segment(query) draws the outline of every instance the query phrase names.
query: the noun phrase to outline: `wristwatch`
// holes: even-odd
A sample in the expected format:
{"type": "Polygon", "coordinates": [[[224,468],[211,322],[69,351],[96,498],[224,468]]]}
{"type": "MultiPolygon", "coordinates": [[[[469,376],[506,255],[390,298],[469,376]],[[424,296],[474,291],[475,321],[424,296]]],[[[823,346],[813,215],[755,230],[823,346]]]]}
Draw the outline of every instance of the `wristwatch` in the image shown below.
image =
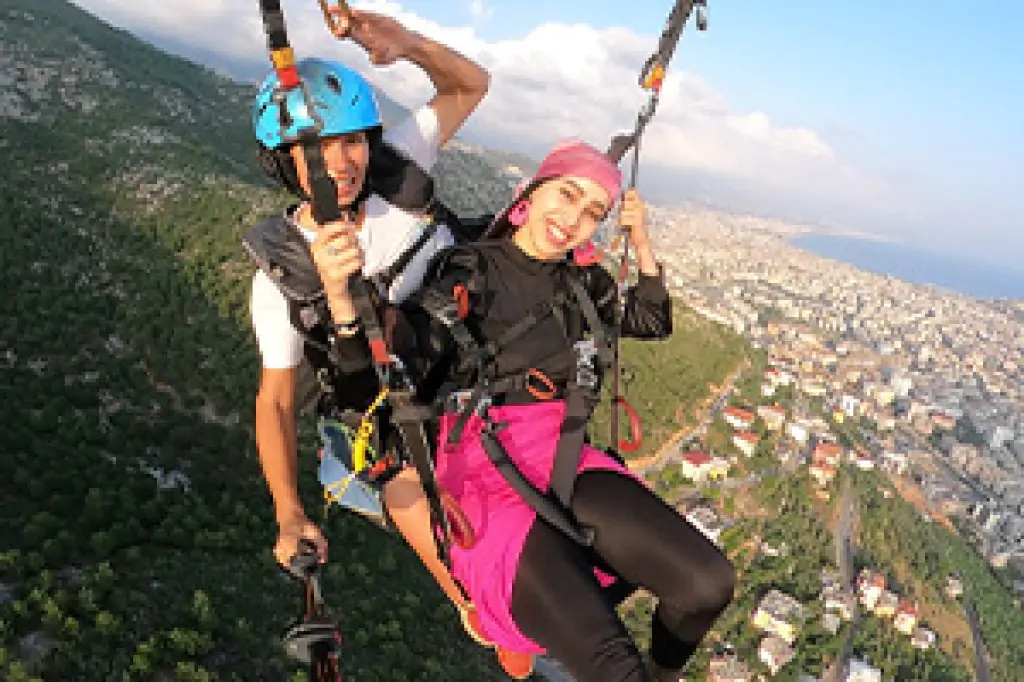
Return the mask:
{"type": "Polygon", "coordinates": [[[333,328],[335,333],[341,336],[352,336],[356,334],[361,327],[361,321],[358,317],[346,323],[334,323],[333,328]]]}

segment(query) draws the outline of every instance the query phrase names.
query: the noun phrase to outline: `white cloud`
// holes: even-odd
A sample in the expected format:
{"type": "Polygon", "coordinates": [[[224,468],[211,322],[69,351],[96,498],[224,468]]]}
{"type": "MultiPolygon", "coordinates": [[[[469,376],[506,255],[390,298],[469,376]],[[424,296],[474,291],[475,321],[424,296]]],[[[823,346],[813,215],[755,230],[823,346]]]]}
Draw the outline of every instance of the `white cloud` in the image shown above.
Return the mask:
{"type": "MultiPolygon", "coordinates": [[[[648,96],[637,85],[638,70],[654,46],[654,38],[619,28],[598,30],[583,24],[540,24],[519,39],[484,42],[470,26],[446,26],[409,12],[393,0],[364,0],[353,5],[391,15],[408,27],[446,44],[483,64],[492,74],[491,91],[464,130],[497,146],[510,139],[540,149],[563,137],[579,136],[603,147],[613,134],[632,127],[637,112],[648,96]]],[[[670,69],[663,86],[658,111],[644,138],[643,160],[664,167],[713,172],[763,184],[799,196],[851,206],[905,203],[894,188],[845,164],[819,135],[806,127],[780,125],[762,111],[736,111],[701,77],[678,68],[670,69]]],[[[160,30],[164,36],[232,58],[265,59],[265,40],[256,4],[250,0],[179,0],[174,3],[145,3],[132,0],[75,0],[79,5],[129,29],[160,30]]],[[[374,69],[355,45],[338,43],[326,30],[316,3],[284,3],[289,32],[298,55],[333,54],[358,68],[397,101],[410,105],[424,101],[433,92],[428,80],[418,68],[404,62],[385,69],[374,69]]],[[[491,11],[482,0],[468,3],[474,18],[491,11]]],[[[689,40],[709,39],[689,32],[689,40]]]]}
{"type": "Polygon", "coordinates": [[[472,18],[477,22],[484,22],[490,19],[493,14],[493,7],[489,6],[484,0],[470,0],[468,4],[468,9],[472,18]]]}

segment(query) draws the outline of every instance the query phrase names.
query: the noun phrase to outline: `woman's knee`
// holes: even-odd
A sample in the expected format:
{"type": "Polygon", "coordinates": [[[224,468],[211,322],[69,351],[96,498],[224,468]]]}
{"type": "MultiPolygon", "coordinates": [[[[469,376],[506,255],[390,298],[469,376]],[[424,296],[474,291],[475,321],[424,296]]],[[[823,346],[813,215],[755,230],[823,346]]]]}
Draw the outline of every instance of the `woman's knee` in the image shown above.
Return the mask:
{"type": "Polygon", "coordinates": [[[686,592],[685,600],[693,612],[721,612],[733,600],[736,583],[736,570],[734,564],[723,554],[716,549],[708,553],[697,574],[688,576],[688,580],[681,581],[680,589],[686,592]]]}
{"type": "Polygon", "coordinates": [[[716,552],[716,557],[709,568],[706,575],[709,584],[706,586],[709,604],[716,610],[721,611],[732,601],[734,597],[737,578],[735,565],[721,552],[716,552]]]}
{"type": "Polygon", "coordinates": [[[416,514],[421,513],[427,509],[427,502],[425,493],[416,471],[412,467],[406,466],[399,471],[384,485],[382,491],[384,504],[390,513],[411,513],[416,514]]]}

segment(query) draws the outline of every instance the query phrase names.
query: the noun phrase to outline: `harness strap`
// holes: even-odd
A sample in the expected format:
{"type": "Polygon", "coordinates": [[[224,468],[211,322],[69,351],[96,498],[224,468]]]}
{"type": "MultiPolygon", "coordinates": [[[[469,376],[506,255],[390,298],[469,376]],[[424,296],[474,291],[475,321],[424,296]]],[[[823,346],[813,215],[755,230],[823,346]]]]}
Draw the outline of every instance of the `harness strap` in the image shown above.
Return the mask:
{"type": "Polygon", "coordinates": [[[510,327],[495,340],[486,344],[475,344],[475,348],[471,350],[470,360],[477,363],[491,361],[502,348],[526,333],[550,315],[560,312],[560,307],[570,301],[564,292],[557,292],[552,300],[543,302],[538,305],[521,319],[510,327]]]}
{"type": "Polygon", "coordinates": [[[439,557],[446,566],[450,565],[449,530],[447,519],[440,504],[440,496],[434,471],[434,466],[429,447],[429,442],[423,425],[434,417],[434,412],[429,407],[413,404],[398,396],[392,396],[392,407],[391,420],[398,432],[404,449],[416,470],[419,477],[428,501],[432,525],[441,529],[441,538],[437,533],[433,533],[439,557]]]}
{"type": "MultiPolygon", "coordinates": [[[[580,523],[571,514],[571,499],[590,414],[598,399],[595,386],[581,383],[577,366],[573,371],[566,395],[566,409],[555,453],[548,493],[542,492],[527,479],[508,455],[498,436],[504,425],[489,418],[486,413],[489,402],[496,396],[516,390],[529,389],[538,376],[547,378],[535,370],[493,381],[480,377],[469,398],[459,411],[459,418],[449,433],[448,443],[457,443],[471,414],[480,414],[484,420],[484,427],[481,431],[481,442],[488,458],[510,486],[538,515],[575,542],[585,547],[593,546],[595,530],[580,523]]],[[[578,277],[566,276],[570,295],[561,294],[552,302],[547,302],[540,311],[530,313],[486,348],[477,348],[476,355],[480,360],[493,359],[497,349],[529,330],[548,314],[555,315],[566,334],[566,343],[571,343],[560,305],[570,298],[578,303],[585,320],[595,338],[599,361],[605,366],[610,360],[611,350],[596,306],[578,277]]],[[[541,399],[554,397],[554,393],[536,398],[541,399]]]]}
{"type": "Polygon", "coordinates": [[[594,532],[592,528],[582,526],[571,517],[565,505],[559,505],[530,482],[510,459],[497,434],[505,426],[487,419],[481,433],[481,442],[488,458],[517,494],[542,518],[571,539],[584,547],[592,546],[594,539],[594,532]]]}
{"type": "Polygon", "coordinates": [[[460,302],[455,294],[450,298],[432,289],[426,289],[423,293],[421,304],[425,311],[435,319],[445,325],[459,349],[461,355],[469,355],[475,352],[479,345],[466,326],[463,321],[464,315],[460,308],[460,302]]]}
{"type": "MultiPolygon", "coordinates": [[[[554,459],[550,481],[550,490],[565,508],[570,508],[572,495],[577,477],[577,473],[590,415],[599,398],[595,393],[594,387],[588,387],[579,383],[578,367],[573,370],[573,377],[566,395],[565,412],[554,459]]],[[[605,366],[610,358],[611,350],[607,345],[602,324],[594,303],[576,277],[567,277],[568,284],[595,338],[599,361],[605,366]]]]}
{"type": "Polygon", "coordinates": [[[550,484],[551,491],[563,506],[570,508],[571,499],[577,477],[578,468],[586,436],[586,429],[593,406],[593,402],[588,392],[581,387],[575,387],[568,392],[565,402],[565,412],[553,463],[550,484]]]}
{"type": "Polygon", "coordinates": [[[485,393],[495,394],[525,387],[529,376],[510,377],[496,381],[489,381],[486,375],[487,363],[495,358],[501,348],[529,331],[547,315],[556,313],[560,305],[566,301],[566,294],[559,292],[552,301],[546,301],[509,328],[494,341],[486,344],[479,343],[466,326],[464,320],[466,313],[456,295],[450,298],[429,288],[424,294],[421,304],[426,312],[446,326],[459,350],[460,370],[476,369],[476,383],[467,402],[460,411],[460,416],[449,433],[447,442],[454,445],[460,440],[469,416],[479,411],[485,393]]]}
{"type": "Polygon", "coordinates": [[[396,260],[389,266],[375,276],[384,293],[388,291],[396,278],[403,272],[417,252],[433,237],[439,226],[438,221],[432,217],[424,224],[422,232],[412,244],[404,250],[396,260]]]}
{"type": "Polygon", "coordinates": [[[594,337],[594,342],[597,349],[599,362],[605,367],[612,362],[612,349],[611,340],[607,332],[605,325],[601,319],[595,303],[577,277],[570,277],[566,278],[570,289],[576,302],[579,304],[589,329],[594,337]]]}

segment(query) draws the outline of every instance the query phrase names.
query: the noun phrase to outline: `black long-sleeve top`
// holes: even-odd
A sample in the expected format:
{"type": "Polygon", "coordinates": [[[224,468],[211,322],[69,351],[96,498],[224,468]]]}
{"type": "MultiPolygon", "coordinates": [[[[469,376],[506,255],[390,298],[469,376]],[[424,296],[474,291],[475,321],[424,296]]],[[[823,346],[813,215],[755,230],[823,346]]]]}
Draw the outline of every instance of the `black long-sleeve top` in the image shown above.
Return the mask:
{"type": "MultiPolygon", "coordinates": [[[[460,389],[471,387],[470,377],[455,370],[460,366],[460,351],[447,327],[426,309],[432,299],[448,297],[450,301],[457,284],[467,288],[470,307],[464,324],[480,343],[495,342],[505,330],[556,297],[556,292],[568,290],[565,281],[569,267],[565,262],[542,261],[529,257],[508,239],[457,246],[442,255],[433,277],[393,312],[391,346],[421,383],[421,398],[428,399],[440,384],[454,381],[460,389]]],[[[587,325],[578,307],[566,302],[562,307],[570,338],[556,316],[548,315],[529,331],[504,346],[497,355],[491,380],[522,374],[531,369],[539,370],[560,388],[569,380],[575,357],[571,349],[587,325]]],[[[654,276],[640,275],[637,284],[628,289],[619,333],[624,337],[658,339],[672,334],[672,304],[661,274],[654,276]]],[[[605,325],[613,324],[618,288],[612,276],[598,264],[575,269],[605,325]]]]}

